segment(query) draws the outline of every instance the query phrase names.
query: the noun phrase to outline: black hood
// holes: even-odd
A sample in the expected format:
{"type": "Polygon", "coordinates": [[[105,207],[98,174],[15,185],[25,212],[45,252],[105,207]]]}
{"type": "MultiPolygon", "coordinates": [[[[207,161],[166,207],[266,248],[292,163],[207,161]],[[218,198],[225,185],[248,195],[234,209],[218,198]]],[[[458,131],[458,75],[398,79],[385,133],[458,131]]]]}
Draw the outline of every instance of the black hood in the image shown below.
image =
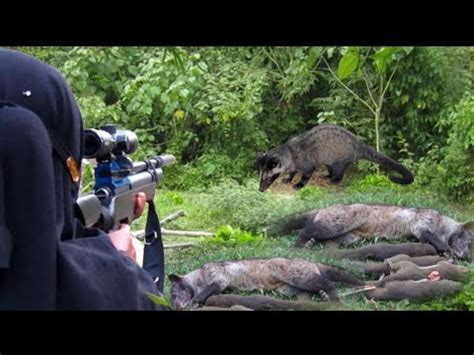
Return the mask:
{"type": "Polygon", "coordinates": [[[22,53],[10,50],[0,49],[0,100],[8,101],[28,109],[37,115],[45,125],[53,145],[53,159],[55,178],[56,204],[56,221],[57,231],[63,240],[72,238],[74,234],[73,206],[78,196],[79,188],[79,181],[73,179],[67,167],[66,161],[69,156],[79,171],[83,152],[83,127],[81,115],[76,101],[71,90],[63,77],[58,71],[44,63],[22,53]]]}

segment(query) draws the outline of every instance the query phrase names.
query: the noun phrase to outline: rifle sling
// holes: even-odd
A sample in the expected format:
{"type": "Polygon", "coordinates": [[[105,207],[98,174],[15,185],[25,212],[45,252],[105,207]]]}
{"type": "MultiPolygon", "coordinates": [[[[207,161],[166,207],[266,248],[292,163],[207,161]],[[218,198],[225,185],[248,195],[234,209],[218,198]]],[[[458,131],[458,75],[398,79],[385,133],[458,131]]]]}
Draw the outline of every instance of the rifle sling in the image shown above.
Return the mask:
{"type": "Polygon", "coordinates": [[[153,199],[148,201],[149,206],[145,231],[145,242],[143,262],[143,269],[149,273],[155,282],[159,292],[163,294],[164,284],[164,253],[161,230],[160,224],[153,199]]]}

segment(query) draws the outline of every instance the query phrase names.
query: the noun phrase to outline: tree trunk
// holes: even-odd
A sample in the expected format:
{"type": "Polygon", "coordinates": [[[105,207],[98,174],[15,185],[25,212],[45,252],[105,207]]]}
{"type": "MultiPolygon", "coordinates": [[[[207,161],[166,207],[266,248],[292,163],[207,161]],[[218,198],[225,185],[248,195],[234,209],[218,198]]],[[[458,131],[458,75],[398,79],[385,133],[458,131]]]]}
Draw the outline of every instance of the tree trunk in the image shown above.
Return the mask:
{"type": "Polygon", "coordinates": [[[375,125],[376,143],[376,151],[379,152],[380,152],[380,143],[379,126],[380,116],[380,112],[377,108],[375,115],[375,125]]]}

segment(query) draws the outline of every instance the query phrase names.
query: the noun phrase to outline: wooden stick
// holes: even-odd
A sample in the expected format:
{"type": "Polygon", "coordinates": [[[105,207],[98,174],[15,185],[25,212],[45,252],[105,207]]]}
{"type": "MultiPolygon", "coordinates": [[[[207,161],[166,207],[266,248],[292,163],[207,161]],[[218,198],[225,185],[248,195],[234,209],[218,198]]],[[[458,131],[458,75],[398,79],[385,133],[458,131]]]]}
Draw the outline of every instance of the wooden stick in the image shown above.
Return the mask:
{"type": "Polygon", "coordinates": [[[201,231],[183,231],[173,230],[169,230],[162,228],[161,230],[163,235],[185,236],[188,237],[207,237],[215,235],[212,233],[201,231]]]}
{"type": "Polygon", "coordinates": [[[368,286],[357,287],[359,288],[354,288],[340,295],[341,296],[343,297],[359,293],[376,289],[376,286],[372,285],[366,285],[368,286]]]}
{"type": "MultiPolygon", "coordinates": [[[[175,236],[194,237],[209,237],[214,235],[213,233],[201,231],[187,231],[169,230],[162,228],[161,231],[163,235],[175,236]]],[[[145,230],[135,231],[131,234],[137,239],[141,241],[145,240],[144,239],[145,233],[145,230]]]]}
{"type": "Polygon", "coordinates": [[[339,310],[346,308],[341,304],[330,302],[307,302],[295,301],[281,300],[266,296],[257,295],[247,296],[232,295],[226,294],[228,295],[215,295],[208,298],[205,305],[213,307],[231,307],[236,305],[240,305],[255,310],[339,310]]]}
{"type": "Polygon", "coordinates": [[[166,217],[160,222],[162,226],[180,217],[185,216],[185,212],[182,210],[180,210],[166,217]]]}
{"type": "MultiPolygon", "coordinates": [[[[180,217],[185,216],[185,212],[183,210],[179,210],[174,213],[166,217],[161,221],[160,222],[161,225],[164,225],[180,217]]],[[[141,241],[143,241],[145,232],[144,230],[139,230],[141,231],[132,232],[132,235],[137,239],[141,241]]]]}
{"type": "Polygon", "coordinates": [[[182,248],[184,248],[196,246],[196,243],[176,243],[178,244],[174,244],[164,245],[164,249],[182,248]]]}

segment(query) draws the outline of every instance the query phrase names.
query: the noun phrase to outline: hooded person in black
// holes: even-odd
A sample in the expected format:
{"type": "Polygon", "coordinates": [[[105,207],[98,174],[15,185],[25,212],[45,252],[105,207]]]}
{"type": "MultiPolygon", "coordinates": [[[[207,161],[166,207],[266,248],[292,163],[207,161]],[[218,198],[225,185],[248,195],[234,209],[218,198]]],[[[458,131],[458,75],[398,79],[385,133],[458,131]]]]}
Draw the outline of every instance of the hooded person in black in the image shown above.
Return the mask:
{"type": "Polygon", "coordinates": [[[74,217],[74,204],[79,194],[79,174],[83,152],[83,126],[80,112],[71,90],[60,73],[51,67],[33,58],[15,51],[0,49],[0,309],[130,310],[157,309],[145,293],[159,294],[150,276],[130,258],[117,250],[108,235],[98,229],[85,229],[74,217]]]}
{"type": "Polygon", "coordinates": [[[17,310],[31,309],[46,310],[55,309],[56,299],[56,269],[57,247],[55,224],[54,183],[54,173],[48,134],[39,119],[29,110],[0,101],[0,310],[17,310]]]}

